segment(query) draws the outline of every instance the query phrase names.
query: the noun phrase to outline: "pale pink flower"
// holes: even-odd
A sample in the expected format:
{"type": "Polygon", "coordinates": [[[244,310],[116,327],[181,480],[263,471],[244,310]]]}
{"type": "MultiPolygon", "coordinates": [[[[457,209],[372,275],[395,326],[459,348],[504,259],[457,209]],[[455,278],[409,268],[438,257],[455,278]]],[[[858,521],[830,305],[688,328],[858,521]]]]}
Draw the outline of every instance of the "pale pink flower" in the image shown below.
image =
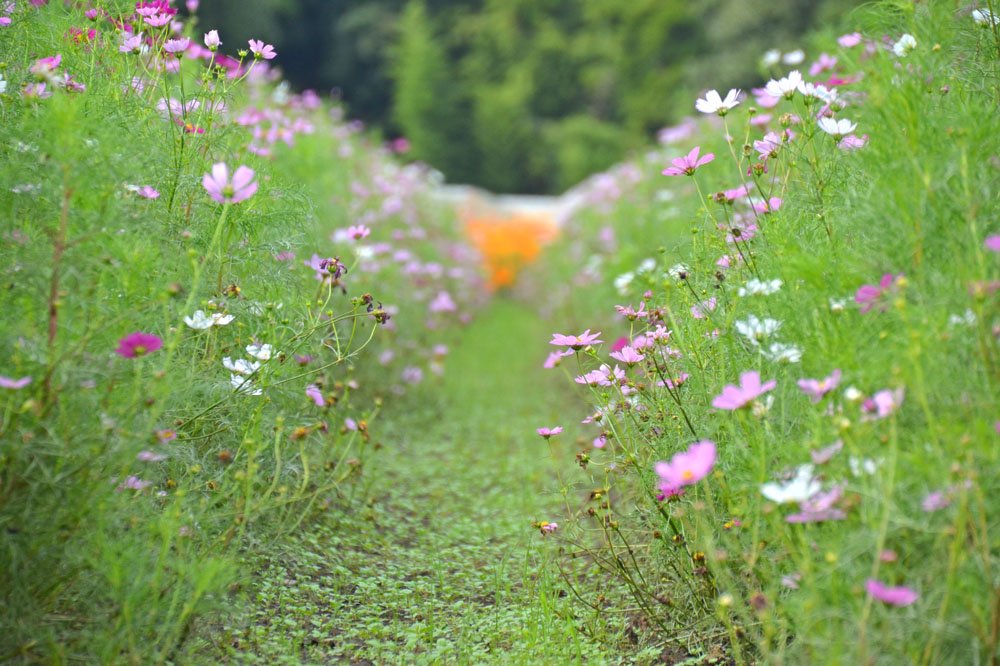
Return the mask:
{"type": "Polygon", "coordinates": [[[985,248],[994,252],[1000,252],[1000,235],[996,234],[985,237],[987,238],[985,240],[985,248]]]}
{"type": "Polygon", "coordinates": [[[704,319],[708,317],[708,313],[715,310],[717,303],[717,299],[713,297],[698,304],[691,306],[691,314],[693,318],[700,319],[704,319]]]}
{"type": "Polygon", "coordinates": [[[835,369],[829,376],[821,380],[811,379],[801,379],[797,381],[798,385],[810,398],[813,403],[817,403],[821,401],[824,395],[838,386],[841,376],[841,369],[835,369]]]}
{"type": "Polygon", "coordinates": [[[892,414],[898,410],[904,400],[905,391],[902,387],[894,390],[884,389],[876,393],[870,398],[865,400],[862,404],[862,411],[869,415],[874,414],[873,418],[884,418],[892,414]]]}
{"type": "Polygon", "coordinates": [[[138,452],[136,459],[140,461],[149,462],[157,462],[165,460],[167,456],[163,454],[159,454],[152,451],[145,450],[138,452]]]}
{"type": "Polygon", "coordinates": [[[813,463],[817,465],[826,463],[836,454],[843,449],[844,444],[842,440],[838,440],[830,445],[821,449],[809,451],[813,463]]]}
{"type": "Polygon", "coordinates": [[[919,597],[918,593],[912,589],[904,586],[894,587],[890,587],[875,579],[868,579],[865,584],[866,591],[875,599],[891,605],[900,606],[907,606],[915,602],[919,597]]]}
{"type": "Polygon", "coordinates": [[[837,39],[839,45],[845,48],[850,48],[861,43],[862,37],[859,32],[855,32],[843,35],[837,39]]]}
{"type": "Polygon", "coordinates": [[[559,434],[563,431],[563,427],[558,426],[551,428],[545,427],[536,429],[536,432],[541,436],[547,440],[551,437],[559,434]]]}
{"type": "Polygon", "coordinates": [[[246,166],[238,166],[230,182],[228,167],[225,163],[218,163],[212,166],[211,174],[206,173],[203,178],[202,184],[212,199],[219,203],[238,203],[251,197],[257,190],[257,182],[253,180],[255,174],[253,170],[246,166]]]}
{"type": "Polygon", "coordinates": [[[163,49],[168,53],[176,55],[176,54],[184,52],[190,44],[190,39],[186,37],[182,38],[170,39],[163,44],[163,49]]]}
{"type": "Polygon", "coordinates": [[[560,346],[567,346],[576,351],[582,349],[587,346],[604,342],[597,337],[602,333],[599,332],[591,334],[589,328],[583,333],[576,336],[553,333],[553,338],[549,344],[560,346]]]}
{"type": "Polygon", "coordinates": [[[809,75],[814,77],[823,72],[828,70],[832,70],[837,64],[837,58],[830,56],[823,52],[811,66],[809,70],[809,75]]]}
{"type": "Polygon", "coordinates": [[[250,50],[253,52],[256,59],[262,59],[269,60],[275,58],[277,54],[274,50],[273,46],[269,44],[265,45],[262,40],[254,40],[249,40],[250,50]]]}
{"type": "Polygon", "coordinates": [[[699,158],[700,147],[696,145],[686,156],[673,159],[672,162],[673,166],[663,170],[662,174],[668,176],[689,175],[693,175],[698,167],[708,163],[714,160],[714,154],[708,153],[699,158]]]}
{"type": "Polygon", "coordinates": [[[683,486],[695,484],[707,476],[716,461],[716,447],[713,441],[705,440],[694,444],[686,451],[676,453],[669,462],[662,461],[655,463],[654,470],[661,480],[660,490],[677,489],[683,486]]]}
{"type": "Polygon", "coordinates": [[[22,389],[29,384],[33,379],[29,376],[18,379],[9,378],[4,376],[0,376],[0,388],[16,390],[22,389]]]}
{"type": "Polygon", "coordinates": [[[573,354],[574,353],[570,350],[551,352],[547,357],[543,365],[543,369],[551,369],[557,366],[562,358],[573,354]]]}
{"type": "Polygon", "coordinates": [[[757,371],[751,371],[740,374],[740,385],[726,385],[721,393],[713,399],[712,404],[716,408],[728,410],[735,410],[744,407],[761,395],[777,387],[775,379],[761,384],[760,376],[757,371]]]}
{"type": "Polygon", "coordinates": [[[614,359],[623,362],[630,366],[634,365],[644,360],[645,356],[637,352],[634,347],[626,345],[619,350],[611,353],[610,356],[614,359]]]}
{"type": "Polygon", "coordinates": [[[160,193],[154,188],[150,186],[144,186],[135,191],[137,195],[143,198],[150,199],[155,199],[159,197],[160,193]]]}
{"type": "Polygon", "coordinates": [[[318,386],[314,384],[307,386],[305,391],[306,395],[313,401],[316,406],[323,407],[326,405],[326,400],[318,386]]]}
{"type": "Polygon", "coordinates": [[[216,51],[222,43],[219,36],[218,30],[211,30],[204,35],[204,44],[212,52],[216,51]]]}

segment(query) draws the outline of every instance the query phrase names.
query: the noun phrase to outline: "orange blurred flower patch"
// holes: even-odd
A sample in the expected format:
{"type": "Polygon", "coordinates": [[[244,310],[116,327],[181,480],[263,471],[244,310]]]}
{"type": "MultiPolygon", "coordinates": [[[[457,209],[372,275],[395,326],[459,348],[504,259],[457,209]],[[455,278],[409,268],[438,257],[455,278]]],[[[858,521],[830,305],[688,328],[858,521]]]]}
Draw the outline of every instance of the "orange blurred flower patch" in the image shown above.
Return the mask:
{"type": "Polygon", "coordinates": [[[459,211],[466,233],[472,243],[480,251],[487,273],[489,287],[493,289],[511,285],[522,268],[536,259],[544,245],[558,236],[558,229],[551,216],[543,213],[511,212],[489,209],[481,205],[466,206],[459,211]]]}

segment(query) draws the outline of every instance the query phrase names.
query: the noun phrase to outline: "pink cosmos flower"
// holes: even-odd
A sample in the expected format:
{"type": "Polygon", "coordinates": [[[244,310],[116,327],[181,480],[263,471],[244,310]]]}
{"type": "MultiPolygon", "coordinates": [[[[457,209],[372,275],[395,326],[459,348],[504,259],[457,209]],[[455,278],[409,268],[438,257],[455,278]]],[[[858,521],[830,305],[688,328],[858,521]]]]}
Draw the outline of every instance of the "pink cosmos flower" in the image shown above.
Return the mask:
{"type": "Polygon", "coordinates": [[[221,162],[213,165],[211,174],[204,174],[202,184],[212,199],[219,203],[237,203],[249,198],[257,191],[257,182],[253,180],[255,173],[251,168],[242,165],[237,168],[230,182],[228,166],[221,162]]]}
{"type": "Polygon", "coordinates": [[[371,229],[364,225],[352,225],[346,230],[346,234],[351,238],[355,240],[360,240],[365,238],[371,233],[371,229]]]}
{"type": "Polygon", "coordinates": [[[708,317],[707,313],[715,310],[717,303],[717,299],[714,297],[713,297],[691,307],[691,314],[693,318],[700,319],[704,319],[708,317]]]}
{"type": "Polygon", "coordinates": [[[136,459],[140,461],[151,462],[157,462],[165,460],[167,456],[163,454],[158,454],[152,451],[144,450],[138,453],[136,459]]]}
{"type": "Polygon", "coordinates": [[[689,175],[693,175],[698,167],[711,162],[714,160],[714,154],[708,153],[699,158],[700,147],[696,146],[686,156],[673,159],[672,162],[673,166],[663,170],[662,174],[668,176],[689,175]]]}
{"type": "Polygon", "coordinates": [[[888,306],[883,300],[886,295],[890,293],[894,284],[904,277],[902,273],[894,275],[890,273],[886,273],[882,277],[878,285],[864,285],[858,289],[855,295],[855,302],[862,306],[859,312],[866,313],[878,305],[880,311],[888,310],[888,306]]]}
{"type": "Polygon", "coordinates": [[[811,523],[832,520],[841,520],[846,519],[846,512],[833,506],[842,496],[845,486],[840,483],[824,493],[820,493],[802,501],[798,513],[791,514],[786,517],[786,522],[795,523],[811,523]]]}
{"type": "Polygon", "coordinates": [[[858,32],[853,32],[842,36],[837,39],[839,45],[845,48],[850,48],[857,45],[862,42],[862,35],[858,32]]]}
{"type": "Polygon", "coordinates": [[[539,528],[543,536],[555,532],[558,528],[558,524],[553,522],[554,523],[547,522],[543,522],[539,524],[539,528]]]}
{"type": "Polygon", "coordinates": [[[657,386],[664,386],[670,390],[674,390],[683,384],[691,376],[687,373],[681,372],[677,378],[673,380],[668,379],[664,381],[657,381],[657,386]]]}
{"type": "Polygon", "coordinates": [[[829,376],[821,380],[811,379],[801,379],[797,382],[802,391],[809,395],[813,403],[817,403],[821,401],[825,394],[834,389],[838,386],[841,376],[841,369],[835,369],[829,376]]]}
{"type": "Polygon", "coordinates": [[[558,426],[551,428],[545,427],[536,429],[536,432],[541,436],[547,440],[551,437],[559,434],[563,431],[563,427],[558,426]]]}
{"type": "Polygon", "coordinates": [[[135,358],[140,357],[157,350],[161,348],[163,343],[161,339],[155,335],[137,331],[118,341],[119,346],[113,351],[126,358],[135,358]]]}
{"type": "Polygon", "coordinates": [[[150,186],[144,186],[136,191],[136,194],[141,197],[148,199],[155,199],[159,197],[160,193],[154,188],[150,186]]]}
{"type": "Polygon", "coordinates": [[[811,66],[809,70],[809,75],[814,77],[823,72],[828,70],[832,70],[837,64],[837,58],[830,56],[823,52],[811,66]]]}
{"type": "Polygon", "coordinates": [[[919,597],[918,593],[912,589],[904,586],[894,587],[890,587],[875,579],[868,579],[865,584],[866,591],[875,599],[891,605],[900,606],[908,606],[915,602],[919,597]]]}
{"type": "Polygon", "coordinates": [[[921,509],[925,512],[931,512],[941,510],[947,507],[951,504],[951,498],[947,493],[940,491],[934,491],[925,496],[921,503],[921,509]]]}
{"type": "Polygon", "coordinates": [[[126,489],[141,490],[153,484],[151,483],[153,482],[141,480],[138,476],[133,475],[128,477],[124,482],[116,487],[116,491],[120,491],[126,489]]]}
{"type": "Polygon", "coordinates": [[[31,66],[29,70],[32,74],[39,75],[43,75],[53,71],[59,67],[61,63],[61,54],[56,55],[39,59],[31,66]]]}
{"type": "Polygon", "coordinates": [[[985,240],[985,248],[994,252],[1000,252],[1000,235],[989,235],[985,240]]]}
{"type": "Polygon", "coordinates": [[[222,43],[219,36],[218,30],[211,30],[204,35],[204,45],[212,52],[216,51],[222,43]]]}
{"type": "Polygon", "coordinates": [[[693,444],[686,452],[679,452],[672,457],[669,463],[664,461],[657,462],[654,467],[655,472],[661,480],[660,488],[666,493],[668,489],[675,490],[683,486],[695,484],[705,477],[712,468],[716,460],[716,447],[713,441],[705,440],[693,444]]]}
{"type": "Polygon", "coordinates": [[[599,332],[591,334],[588,328],[584,333],[576,336],[553,333],[553,338],[550,342],[551,345],[565,346],[569,347],[575,351],[582,349],[587,346],[604,342],[597,337],[602,333],[599,332]]]}
{"type": "Polygon", "coordinates": [[[29,376],[18,379],[9,378],[4,376],[0,376],[0,388],[18,390],[28,385],[33,379],[29,376]]]}
{"type": "Polygon", "coordinates": [[[854,134],[850,134],[843,137],[838,144],[838,147],[845,151],[855,150],[863,147],[867,145],[869,139],[867,134],[860,137],[854,134]]]}
{"type": "Polygon", "coordinates": [[[269,60],[275,58],[277,54],[274,50],[273,46],[269,44],[265,45],[262,40],[254,40],[249,40],[250,50],[253,52],[256,59],[262,59],[269,60]]]}
{"type": "Polygon", "coordinates": [[[143,42],[143,34],[141,33],[134,35],[126,33],[123,37],[122,41],[119,47],[119,52],[124,53],[139,53],[141,50],[143,42]]]}
{"type": "Polygon", "coordinates": [[[543,365],[543,369],[550,369],[555,368],[563,357],[572,355],[574,353],[570,350],[551,352],[547,357],[543,365]]]}
{"type": "Polygon", "coordinates": [[[161,27],[167,25],[171,20],[170,14],[160,13],[156,13],[144,17],[144,22],[151,27],[161,27]]]}
{"type": "Polygon", "coordinates": [[[171,429],[159,429],[154,432],[156,439],[161,443],[166,443],[172,441],[177,438],[177,432],[171,429]]]}
{"type": "Polygon", "coordinates": [[[884,389],[876,393],[870,398],[865,400],[862,404],[862,411],[869,415],[874,414],[874,416],[868,418],[884,418],[890,415],[899,409],[905,397],[905,388],[901,388],[894,390],[884,389]]]}
{"type": "Polygon", "coordinates": [[[5,16],[0,16],[0,27],[5,27],[9,26],[12,22],[12,18],[5,16]]]}
{"type": "Polygon", "coordinates": [[[813,450],[809,452],[813,463],[817,465],[826,463],[837,453],[843,449],[844,444],[842,440],[836,440],[833,444],[818,450],[813,450]]]}
{"type": "Polygon", "coordinates": [[[440,291],[434,299],[430,303],[428,307],[431,312],[453,312],[458,310],[457,305],[447,291],[440,291]]]}
{"type": "Polygon", "coordinates": [[[633,347],[625,345],[621,350],[610,353],[611,358],[622,362],[630,366],[634,365],[644,360],[645,356],[639,353],[633,347]]]}
{"type": "Polygon", "coordinates": [[[184,38],[170,39],[163,44],[163,49],[168,53],[176,55],[176,54],[184,52],[190,44],[190,39],[185,37],[184,38]]]}
{"type": "Polygon", "coordinates": [[[777,210],[781,207],[783,200],[777,197],[772,197],[766,202],[757,202],[752,205],[755,211],[762,213],[769,213],[777,210]]]}
{"type": "Polygon", "coordinates": [[[756,398],[776,387],[776,380],[771,380],[762,384],[758,371],[750,371],[741,374],[739,385],[726,385],[721,393],[713,399],[712,404],[716,408],[728,410],[735,410],[746,406],[756,398]]]}
{"type": "Polygon", "coordinates": [[[307,387],[305,391],[306,395],[319,407],[324,407],[326,404],[326,400],[318,386],[314,384],[307,387]]]}

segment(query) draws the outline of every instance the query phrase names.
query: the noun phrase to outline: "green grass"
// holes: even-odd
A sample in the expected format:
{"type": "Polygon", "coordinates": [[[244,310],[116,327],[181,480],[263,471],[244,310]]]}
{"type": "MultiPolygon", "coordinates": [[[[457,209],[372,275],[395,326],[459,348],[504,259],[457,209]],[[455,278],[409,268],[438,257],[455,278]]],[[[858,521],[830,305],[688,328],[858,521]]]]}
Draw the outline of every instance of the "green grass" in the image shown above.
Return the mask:
{"type": "MultiPolygon", "coordinates": [[[[243,584],[251,611],[210,632],[217,649],[237,663],[455,663],[565,664],[632,663],[608,650],[613,644],[627,647],[622,634],[629,619],[625,607],[610,607],[599,616],[572,601],[569,588],[551,564],[558,546],[531,524],[557,517],[562,501],[545,442],[533,430],[553,420],[566,399],[554,390],[553,376],[543,375],[534,343],[547,327],[525,306],[498,300],[468,330],[448,360],[445,378],[416,396],[382,425],[377,463],[366,475],[363,494],[325,512],[305,534],[297,535],[254,566],[243,584]]],[[[622,602],[621,592],[612,587],[606,593],[622,602]]]]}

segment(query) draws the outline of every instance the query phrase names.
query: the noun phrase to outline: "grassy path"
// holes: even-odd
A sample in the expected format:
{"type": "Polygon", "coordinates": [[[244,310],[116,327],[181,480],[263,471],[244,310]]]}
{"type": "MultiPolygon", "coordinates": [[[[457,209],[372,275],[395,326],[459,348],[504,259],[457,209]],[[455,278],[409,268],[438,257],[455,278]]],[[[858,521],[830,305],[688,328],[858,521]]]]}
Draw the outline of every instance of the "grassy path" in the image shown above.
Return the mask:
{"type": "Polygon", "coordinates": [[[534,432],[535,427],[559,424],[559,398],[554,389],[560,379],[540,370],[540,348],[547,337],[547,326],[525,307],[499,300],[467,330],[467,334],[449,358],[446,377],[412,401],[420,407],[398,410],[375,433],[385,445],[368,471],[368,502],[354,502],[353,514],[335,510],[270,556],[250,586],[255,616],[225,638],[230,656],[241,663],[477,664],[482,663],[542,664],[607,663],[608,637],[593,618],[575,617],[585,608],[568,600],[562,581],[540,565],[556,546],[531,527],[534,520],[559,520],[561,502],[546,445],[534,432]]]}

